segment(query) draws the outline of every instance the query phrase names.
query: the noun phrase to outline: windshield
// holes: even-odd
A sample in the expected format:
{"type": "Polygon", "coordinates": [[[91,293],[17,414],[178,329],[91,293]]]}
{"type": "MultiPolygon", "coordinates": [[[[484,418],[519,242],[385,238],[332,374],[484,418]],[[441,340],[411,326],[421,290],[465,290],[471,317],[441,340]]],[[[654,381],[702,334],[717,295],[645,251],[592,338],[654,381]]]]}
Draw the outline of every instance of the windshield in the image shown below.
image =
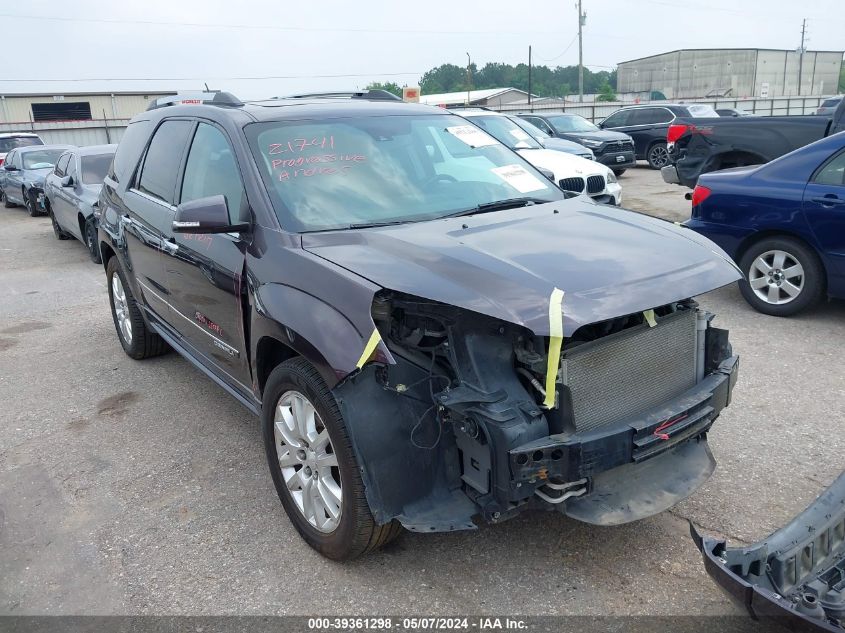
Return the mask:
{"type": "Polygon", "coordinates": [[[513,117],[509,116],[508,119],[510,120],[536,139],[541,140],[546,140],[551,138],[551,136],[531,123],[518,117],[513,117]]]}
{"type": "Polygon", "coordinates": [[[114,153],[107,153],[103,154],[82,156],[81,161],[82,184],[102,184],[113,159],[114,153]]]}
{"type": "Polygon", "coordinates": [[[546,117],[558,133],[585,132],[594,132],[599,130],[599,128],[582,117],[577,115],[552,115],[546,117]]]}
{"type": "Polygon", "coordinates": [[[482,115],[480,116],[467,116],[465,117],[484,130],[499,141],[511,149],[539,149],[543,147],[523,129],[506,116],[498,116],[482,115]]]}
{"type": "Polygon", "coordinates": [[[6,153],[16,148],[37,145],[44,145],[40,138],[36,137],[6,137],[4,138],[0,138],[0,153],[6,153]]]}
{"type": "Polygon", "coordinates": [[[65,147],[58,149],[49,149],[25,152],[21,154],[23,167],[25,169],[42,169],[53,168],[61,155],[65,152],[65,147]]]}
{"type": "Polygon", "coordinates": [[[348,228],[358,224],[423,221],[433,219],[494,202],[528,196],[542,202],[562,200],[565,195],[520,157],[462,118],[451,115],[352,117],[343,119],[254,123],[245,127],[246,135],[281,224],[285,229],[302,232],[348,228]]]}

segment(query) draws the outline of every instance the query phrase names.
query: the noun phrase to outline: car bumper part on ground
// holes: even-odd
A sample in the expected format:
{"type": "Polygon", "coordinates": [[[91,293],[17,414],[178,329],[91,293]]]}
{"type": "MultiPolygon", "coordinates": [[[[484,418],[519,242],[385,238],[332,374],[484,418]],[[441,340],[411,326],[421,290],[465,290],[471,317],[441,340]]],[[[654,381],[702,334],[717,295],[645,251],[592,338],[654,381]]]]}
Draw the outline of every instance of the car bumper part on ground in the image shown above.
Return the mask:
{"type": "Polygon", "coordinates": [[[745,608],[753,618],[767,620],[795,631],[845,631],[845,472],[806,509],[787,525],[756,544],[739,548],[728,548],[725,541],[701,535],[691,523],[691,535],[702,555],[707,572],[726,594],[745,608]]]}
{"type": "Polygon", "coordinates": [[[680,184],[679,178],[677,172],[675,165],[668,165],[661,168],[660,172],[663,179],[667,184],[680,184]]]}

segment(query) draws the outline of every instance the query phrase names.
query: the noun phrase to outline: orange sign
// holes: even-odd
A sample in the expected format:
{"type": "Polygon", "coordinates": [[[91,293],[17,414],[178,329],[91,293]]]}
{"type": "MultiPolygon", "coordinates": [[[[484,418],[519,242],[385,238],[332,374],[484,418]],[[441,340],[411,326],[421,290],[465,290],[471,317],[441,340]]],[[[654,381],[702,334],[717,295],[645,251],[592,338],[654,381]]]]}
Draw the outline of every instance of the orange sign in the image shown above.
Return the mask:
{"type": "Polygon", "coordinates": [[[415,86],[416,87],[409,87],[405,86],[407,87],[403,87],[403,100],[407,102],[412,102],[416,103],[419,102],[420,92],[420,88],[415,86]]]}

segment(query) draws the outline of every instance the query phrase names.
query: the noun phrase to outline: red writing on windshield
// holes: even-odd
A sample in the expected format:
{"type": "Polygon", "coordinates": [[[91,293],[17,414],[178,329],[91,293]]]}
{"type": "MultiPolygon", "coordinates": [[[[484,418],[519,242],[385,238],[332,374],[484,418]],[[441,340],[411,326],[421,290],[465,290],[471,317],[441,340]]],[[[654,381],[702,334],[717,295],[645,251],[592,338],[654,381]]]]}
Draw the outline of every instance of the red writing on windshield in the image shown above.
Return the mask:
{"type": "Polygon", "coordinates": [[[284,143],[270,143],[268,153],[272,155],[276,154],[302,152],[307,148],[334,149],[334,140],[333,136],[311,138],[310,139],[302,138],[292,139],[284,143]]]}

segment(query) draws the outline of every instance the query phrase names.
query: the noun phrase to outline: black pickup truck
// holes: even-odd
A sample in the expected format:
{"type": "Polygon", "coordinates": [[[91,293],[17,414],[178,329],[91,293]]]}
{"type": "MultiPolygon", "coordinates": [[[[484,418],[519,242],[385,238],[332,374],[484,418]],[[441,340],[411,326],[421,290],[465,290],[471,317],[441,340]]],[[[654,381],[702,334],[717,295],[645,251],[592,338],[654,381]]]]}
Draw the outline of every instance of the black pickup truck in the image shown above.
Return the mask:
{"type": "Polygon", "coordinates": [[[660,169],[664,182],[684,185],[693,189],[701,173],[734,167],[766,163],[782,155],[827,136],[845,130],[845,99],[832,117],[818,116],[729,117],[700,119],[677,118],[667,131],[667,146],[670,164],[660,169]]]}

